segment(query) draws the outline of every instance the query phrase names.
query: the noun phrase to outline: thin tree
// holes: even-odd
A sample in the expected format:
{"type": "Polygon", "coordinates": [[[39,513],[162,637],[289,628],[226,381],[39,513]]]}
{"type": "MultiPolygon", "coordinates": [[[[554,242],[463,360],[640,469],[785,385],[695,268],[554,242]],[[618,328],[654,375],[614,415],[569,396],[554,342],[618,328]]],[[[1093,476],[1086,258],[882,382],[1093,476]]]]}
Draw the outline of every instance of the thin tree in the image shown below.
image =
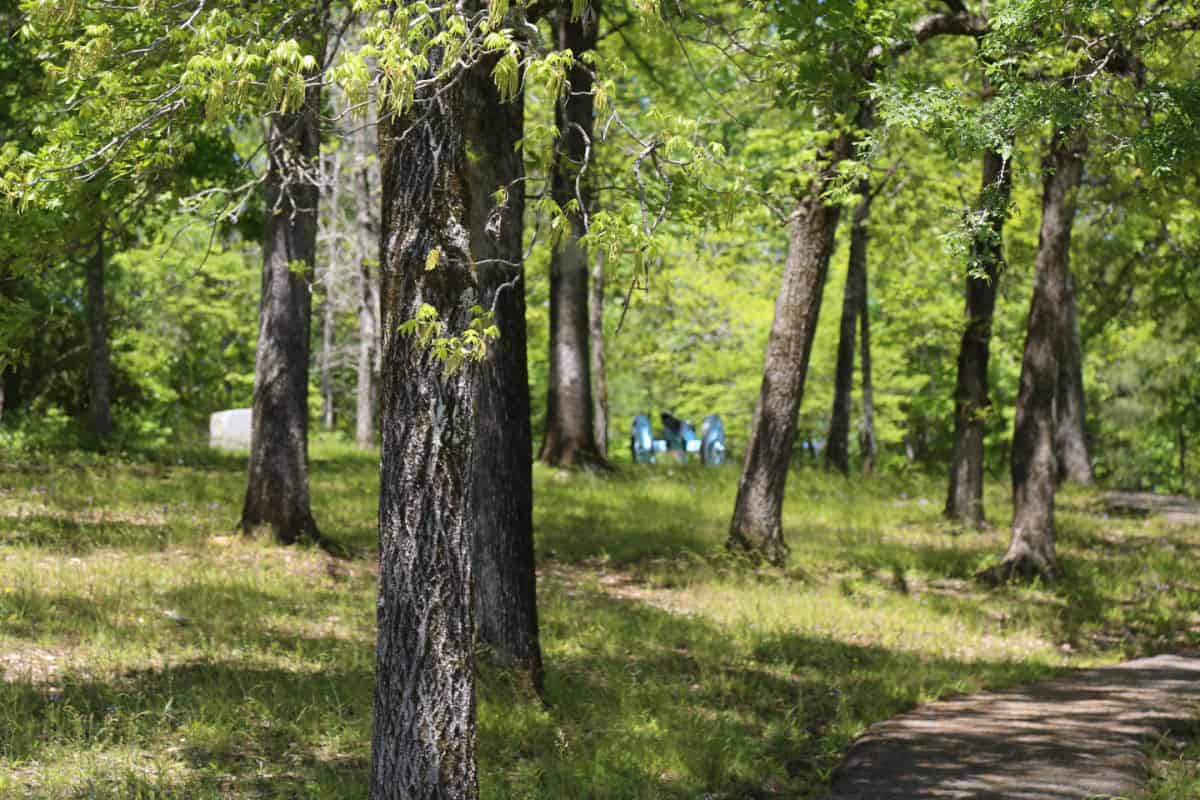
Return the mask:
{"type": "Polygon", "coordinates": [[[1087,142],[1086,134],[1079,130],[1056,130],[1042,165],[1043,181],[1042,218],[1036,262],[1035,286],[1029,317],[1015,416],[1012,450],[1012,470],[1014,513],[1011,543],[995,574],[1002,579],[1040,575],[1051,580],[1057,572],[1054,515],[1057,463],[1055,448],[1055,404],[1060,374],[1061,342],[1068,336],[1070,284],[1069,249],[1087,142]]]}
{"type": "Polygon", "coordinates": [[[730,530],[729,546],[781,565],[789,552],[782,535],[782,500],[796,429],[796,420],[804,388],[840,207],[825,200],[838,164],[850,155],[852,135],[842,132],[825,148],[819,173],[811,179],[806,192],[797,200],[782,281],[766,351],[763,381],[754,414],[730,530]]]}
{"type": "MultiPolygon", "coordinates": [[[[856,333],[865,292],[868,240],[869,235],[867,225],[872,198],[869,178],[859,182],[858,192],[860,199],[853,212],[850,242],[836,362],[834,395],[824,455],[826,466],[847,475],[849,471],[849,436],[856,333]]],[[[870,111],[864,115],[869,125],[870,111]]]]}
{"type": "Polygon", "coordinates": [[[110,366],[106,293],[106,256],[104,223],[100,220],[95,231],[92,251],[86,260],[86,314],[88,330],[89,364],[88,398],[91,433],[99,442],[112,433],[113,427],[110,398],[110,366]]]}
{"type": "Polygon", "coordinates": [[[593,393],[593,423],[595,444],[601,457],[607,459],[608,428],[609,418],[608,391],[606,363],[606,341],[604,331],[605,260],[603,252],[596,255],[592,269],[589,308],[589,331],[591,354],[591,373],[593,393]]]}
{"type": "Polygon", "coordinates": [[[792,228],[764,364],[763,380],[753,419],[727,543],[728,548],[778,564],[785,562],[788,551],[782,532],[783,497],[796,431],[796,419],[801,402],[827,271],[840,209],[828,202],[827,195],[841,162],[850,156],[859,129],[864,127],[866,87],[886,56],[895,57],[936,36],[947,34],[978,36],[986,31],[985,21],[960,9],[951,14],[931,14],[913,22],[910,39],[870,49],[869,61],[843,65],[843,76],[863,86],[854,128],[830,132],[790,218],[792,228]]]}
{"type": "Polygon", "coordinates": [[[556,106],[557,141],[550,179],[552,197],[565,212],[568,223],[561,242],[553,250],[550,267],[550,334],[549,371],[545,431],[539,459],[547,464],[592,466],[605,464],[595,438],[589,345],[588,280],[588,254],[580,240],[586,233],[591,194],[586,172],[593,153],[594,96],[592,70],[580,57],[595,49],[598,38],[599,1],[593,0],[581,15],[574,17],[568,3],[560,7],[555,21],[558,50],[572,52],[577,58],[567,77],[568,88],[556,106]]]}
{"type": "Polygon", "coordinates": [[[356,375],[356,443],[361,448],[373,447],[376,437],[377,400],[380,357],[378,318],[380,314],[379,277],[378,267],[380,246],[378,208],[375,196],[379,186],[379,168],[376,151],[377,139],[374,133],[377,126],[373,103],[368,102],[362,130],[353,139],[356,162],[353,183],[357,218],[355,250],[358,263],[357,278],[359,341],[356,375]]]}
{"type": "Polygon", "coordinates": [[[865,261],[862,280],[861,306],[859,312],[860,337],[861,387],[862,421],[859,436],[860,455],[862,462],[862,471],[864,475],[874,474],[877,448],[874,419],[874,405],[870,329],[869,282],[865,261]]]}
{"type": "Polygon", "coordinates": [[[954,441],[945,516],[976,528],[985,524],[983,497],[984,458],[984,435],[991,408],[988,368],[991,336],[998,280],[1003,268],[1003,230],[1007,215],[1011,192],[1011,165],[1006,157],[994,150],[983,155],[981,197],[972,228],[973,232],[965,289],[967,323],[962,337],[958,358],[955,394],[954,441]]]}
{"type": "Polygon", "coordinates": [[[336,320],[335,295],[339,270],[341,195],[342,154],[339,149],[322,158],[324,168],[322,172],[323,184],[328,190],[328,212],[323,232],[326,239],[326,263],[324,273],[324,298],[322,306],[321,335],[321,348],[319,356],[319,386],[322,406],[321,415],[323,430],[332,431],[335,424],[335,406],[333,368],[336,320]]]}
{"type": "MultiPolygon", "coordinates": [[[[263,525],[270,526],[278,542],[323,541],[311,511],[308,474],[308,395],[311,316],[311,293],[317,240],[319,124],[321,90],[319,81],[308,80],[300,109],[270,113],[266,138],[267,172],[265,177],[266,213],[263,232],[263,265],[255,371],[251,442],[247,487],[240,526],[247,533],[263,525]]],[[[312,30],[325,30],[322,18],[312,30]]]]}
{"type": "Polygon", "coordinates": [[[1058,462],[1057,473],[1059,481],[1068,481],[1083,485],[1091,484],[1093,475],[1086,433],[1084,387],[1082,373],[1082,354],[1074,278],[1068,276],[1066,334],[1062,340],[1057,394],[1055,400],[1055,446],[1058,462]]]}

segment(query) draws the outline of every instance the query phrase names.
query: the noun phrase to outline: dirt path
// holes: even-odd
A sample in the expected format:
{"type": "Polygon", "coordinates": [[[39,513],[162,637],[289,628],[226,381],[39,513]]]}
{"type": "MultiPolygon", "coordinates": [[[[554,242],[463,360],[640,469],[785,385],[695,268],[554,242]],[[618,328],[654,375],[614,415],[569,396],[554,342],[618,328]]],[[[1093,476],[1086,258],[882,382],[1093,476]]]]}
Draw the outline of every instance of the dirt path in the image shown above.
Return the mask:
{"type": "Polygon", "coordinates": [[[1160,514],[1169,522],[1181,524],[1200,524],[1200,501],[1178,495],[1167,495],[1144,492],[1113,492],[1105,492],[1100,499],[1106,510],[1112,513],[1141,515],[1160,514]]]}
{"type": "Polygon", "coordinates": [[[933,703],[873,726],[851,747],[848,756],[835,773],[833,785],[835,800],[892,800],[922,798],[1033,800],[1133,797],[1146,782],[1148,763],[1141,746],[1163,731],[1194,729],[1200,702],[1200,656],[1163,656],[1129,662],[1034,685],[933,703]]]}

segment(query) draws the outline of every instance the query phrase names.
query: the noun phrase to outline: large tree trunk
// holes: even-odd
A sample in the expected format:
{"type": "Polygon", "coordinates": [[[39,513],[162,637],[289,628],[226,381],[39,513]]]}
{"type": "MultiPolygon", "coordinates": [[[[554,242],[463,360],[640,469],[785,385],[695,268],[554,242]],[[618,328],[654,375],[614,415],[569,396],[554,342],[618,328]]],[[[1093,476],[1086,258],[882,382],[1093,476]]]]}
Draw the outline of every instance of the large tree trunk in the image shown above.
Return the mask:
{"type": "Polygon", "coordinates": [[[377,322],[379,315],[378,265],[380,248],[380,235],[374,196],[378,189],[378,166],[375,157],[375,136],[357,136],[357,174],[355,178],[357,226],[359,348],[356,381],[356,442],[361,449],[371,447],[375,442],[378,386],[379,350],[379,334],[377,322]]]}
{"type": "Polygon", "coordinates": [[[308,473],[308,394],[312,280],[316,246],[319,193],[315,175],[319,144],[320,87],[308,88],[303,108],[295,113],[271,115],[267,136],[266,217],[264,224],[262,288],[260,301],[248,483],[240,526],[245,533],[268,524],[279,542],[322,541],[310,509],[308,473]]]}
{"type": "Polygon", "coordinates": [[[871,199],[869,181],[865,179],[860,182],[858,190],[861,198],[855,209],[853,216],[846,282],[844,292],[836,363],[834,396],[824,457],[826,465],[848,475],[849,469],[849,436],[856,330],[865,292],[865,287],[868,235],[867,220],[869,216],[871,199]]]}
{"type": "Polygon", "coordinates": [[[590,293],[589,317],[590,321],[591,372],[593,391],[593,416],[594,438],[598,451],[602,458],[607,459],[608,425],[609,420],[608,397],[606,365],[606,346],[604,328],[605,261],[603,253],[598,253],[594,260],[590,293]]]}
{"type": "Polygon", "coordinates": [[[445,336],[461,336],[471,322],[471,308],[479,301],[471,251],[472,212],[471,185],[464,135],[469,111],[461,73],[433,82],[445,53],[434,49],[412,108],[402,117],[386,116],[380,121],[383,238],[382,273],[383,348],[379,598],[377,605],[377,659],[370,793],[372,800],[472,800],[477,797],[473,584],[473,466],[478,365],[469,361],[453,373],[418,336],[401,334],[400,327],[427,304],[436,310],[445,336]],[[439,252],[434,269],[425,269],[434,251],[439,252]]]}
{"type": "Polygon", "coordinates": [[[864,263],[861,302],[859,313],[860,329],[861,392],[862,400],[862,426],[859,433],[860,454],[862,461],[862,471],[866,476],[874,473],[877,447],[874,420],[873,383],[870,335],[869,294],[869,284],[865,261],[864,263]]]}
{"type": "Polygon", "coordinates": [[[1077,318],[1074,280],[1069,276],[1067,295],[1067,318],[1065,335],[1061,342],[1060,367],[1055,405],[1056,426],[1055,441],[1059,480],[1086,485],[1091,483],[1093,476],[1086,434],[1084,388],[1082,374],[1082,356],[1079,323],[1077,318]]]}
{"type": "Polygon", "coordinates": [[[784,490],[796,432],[796,420],[802,397],[829,262],[840,211],[839,206],[826,203],[824,196],[838,163],[850,153],[850,137],[843,133],[828,147],[821,177],[813,180],[806,194],[798,200],[765,360],[763,380],[754,415],[731,523],[728,547],[780,565],[786,560],[788,549],[783,539],[781,519],[784,490]]]}
{"type": "MultiPolygon", "coordinates": [[[[552,465],[599,465],[604,463],[595,440],[588,335],[588,255],[579,240],[586,232],[585,215],[589,212],[590,196],[587,177],[580,177],[594,155],[591,143],[594,112],[593,82],[589,67],[578,60],[568,73],[568,87],[555,108],[559,135],[551,177],[552,198],[564,209],[573,201],[580,206],[567,214],[569,224],[562,241],[552,252],[550,270],[550,349],[547,406],[544,439],[538,459],[552,465]]],[[[571,50],[577,57],[594,49],[597,41],[599,4],[594,0],[579,19],[571,20],[567,7],[560,10],[556,21],[558,50],[571,50]]]]}
{"type": "Polygon", "coordinates": [[[524,158],[520,145],[524,135],[524,97],[503,104],[491,75],[497,56],[485,58],[464,79],[467,115],[465,137],[472,156],[469,162],[471,252],[477,268],[481,306],[493,309],[500,334],[480,368],[475,411],[477,428],[473,483],[473,520],[475,525],[476,637],[497,660],[522,672],[536,690],[541,690],[542,668],[537,619],[532,508],[532,446],[523,271],[524,158]],[[505,201],[497,206],[493,195],[505,189],[505,201]]]}
{"type": "Polygon", "coordinates": [[[86,310],[89,338],[89,415],[92,433],[99,441],[110,435],[113,429],[110,400],[109,357],[105,284],[106,257],[104,243],[104,230],[101,226],[96,232],[94,249],[86,264],[87,305],[86,310]]]}
{"type": "Polygon", "coordinates": [[[966,308],[967,322],[960,346],[955,394],[955,432],[948,494],[944,513],[948,518],[959,520],[973,528],[985,525],[983,499],[984,449],[985,430],[991,407],[988,373],[990,343],[996,296],[996,284],[1003,265],[1003,231],[1011,190],[1011,168],[1005,158],[997,152],[989,151],[984,154],[979,214],[982,218],[972,245],[966,283],[966,308]]]}
{"type": "Polygon", "coordinates": [[[1036,274],[1015,416],[1012,453],[1014,513],[1011,543],[998,570],[1001,578],[1041,576],[1052,580],[1056,571],[1054,505],[1056,484],[1055,425],[1055,403],[1060,367],[1061,343],[1068,334],[1070,281],[1069,248],[1087,140],[1081,131],[1058,131],[1043,162],[1042,219],[1036,263],[1036,274]]]}

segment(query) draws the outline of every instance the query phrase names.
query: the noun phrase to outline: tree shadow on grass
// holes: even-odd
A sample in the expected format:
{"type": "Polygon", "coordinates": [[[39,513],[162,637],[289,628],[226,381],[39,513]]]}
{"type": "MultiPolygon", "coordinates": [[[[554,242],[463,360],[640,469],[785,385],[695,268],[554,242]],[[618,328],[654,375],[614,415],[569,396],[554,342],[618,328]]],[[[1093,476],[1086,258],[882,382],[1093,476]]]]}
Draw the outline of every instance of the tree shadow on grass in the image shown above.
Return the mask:
{"type": "Polygon", "coordinates": [[[140,551],[161,550],[171,545],[174,539],[172,527],[166,524],[143,523],[117,520],[92,522],[75,519],[65,512],[61,515],[49,514],[25,514],[18,516],[0,516],[0,545],[37,547],[46,550],[79,555],[101,548],[121,548],[140,551]]]}
{"type": "MultiPolygon", "coordinates": [[[[700,619],[583,591],[547,613],[550,648],[547,659],[547,726],[566,731],[564,749],[575,754],[543,769],[542,796],[568,796],[583,787],[602,787],[594,796],[693,798],[705,794],[733,798],[806,796],[824,785],[841,751],[860,728],[912,706],[928,696],[954,693],[966,685],[1001,686],[1047,676],[1048,668],[1020,663],[927,659],[915,654],[807,635],[743,632],[735,635],[700,619]]],[[[540,748],[556,745],[545,732],[540,748]]]]}
{"type": "Polygon", "coordinates": [[[604,475],[572,474],[560,481],[553,477],[535,482],[535,537],[539,558],[549,557],[574,562],[603,557],[619,564],[687,555],[709,556],[723,552],[726,532],[724,515],[714,517],[710,509],[730,490],[722,476],[713,476],[700,467],[674,468],[672,478],[646,469],[632,467],[604,475]]]}
{"type": "Polygon", "coordinates": [[[361,745],[368,739],[373,678],[368,670],[299,672],[248,663],[204,661],[130,672],[106,682],[63,677],[52,690],[33,684],[0,684],[0,698],[9,727],[0,750],[9,764],[32,760],[52,764],[55,756],[72,750],[133,749],[154,760],[183,763],[186,787],[147,784],[137,787],[156,797],[235,796],[295,797],[310,796],[355,798],[365,796],[366,752],[361,745]]]}

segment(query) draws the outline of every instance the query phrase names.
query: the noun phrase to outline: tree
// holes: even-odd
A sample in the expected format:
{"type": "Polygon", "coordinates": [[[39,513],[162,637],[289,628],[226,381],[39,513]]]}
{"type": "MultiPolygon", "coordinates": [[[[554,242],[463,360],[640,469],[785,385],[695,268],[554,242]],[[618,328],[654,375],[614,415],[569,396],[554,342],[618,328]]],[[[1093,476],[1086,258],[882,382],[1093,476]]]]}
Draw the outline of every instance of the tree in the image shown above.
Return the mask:
{"type": "Polygon", "coordinates": [[[342,212],[341,203],[342,154],[340,148],[321,159],[321,188],[328,196],[328,214],[324,220],[318,215],[318,240],[324,236],[326,247],[326,261],[322,283],[324,290],[321,319],[321,347],[318,358],[319,386],[321,401],[321,422],[323,430],[332,431],[335,425],[334,358],[334,348],[336,332],[336,294],[339,275],[339,252],[341,243],[340,216],[342,212]]]}
{"type": "Polygon", "coordinates": [[[875,427],[874,393],[870,331],[869,283],[864,259],[864,267],[861,286],[861,304],[859,309],[862,418],[859,439],[863,473],[867,475],[874,473],[877,449],[875,427]]]}
{"type": "Polygon", "coordinates": [[[575,17],[564,4],[555,18],[557,48],[577,56],[568,73],[568,88],[556,106],[558,137],[550,180],[552,198],[566,214],[567,226],[551,258],[550,321],[550,361],[545,431],[539,459],[547,464],[593,466],[605,464],[595,438],[589,345],[588,280],[588,252],[580,240],[587,232],[587,216],[591,211],[591,190],[586,172],[593,155],[594,92],[592,71],[582,58],[596,48],[599,23],[599,1],[593,0],[581,14],[575,17]]]}
{"type": "Polygon", "coordinates": [[[762,387],[754,415],[730,530],[729,547],[761,556],[773,564],[785,562],[788,551],[783,539],[781,519],[783,495],[796,429],[796,417],[802,397],[840,207],[827,202],[826,194],[835,178],[838,163],[849,156],[852,138],[848,133],[839,134],[823,154],[820,172],[810,181],[806,192],[798,199],[793,214],[793,226],[765,359],[762,387]]]}
{"type": "Polygon", "coordinates": [[[1083,364],[1074,277],[1068,274],[1065,337],[1061,340],[1060,367],[1055,404],[1055,447],[1057,458],[1057,478],[1061,481],[1067,480],[1082,485],[1090,484],[1092,480],[1092,469],[1086,435],[1084,387],[1082,372],[1083,364]]]}
{"type": "MultiPolygon", "coordinates": [[[[246,534],[263,525],[269,525],[278,541],[288,544],[304,541],[324,542],[311,512],[308,475],[308,394],[311,317],[311,286],[316,253],[319,192],[316,173],[320,144],[319,122],[321,90],[319,81],[309,80],[297,109],[270,114],[266,142],[267,170],[265,181],[266,212],[263,231],[263,263],[248,479],[240,526],[246,534]]],[[[325,19],[311,21],[312,30],[323,31],[325,19]]],[[[323,51],[322,34],[316,51],[323,51]]]]}
{"type": "Polygon", "coordinates": [[[480,304],[494,313],[499,337],[479,367],[475,403],[475,453],[472,481],[475,569],[476,636],[497,660],[521,671],[535,689],[541,690],[542,668],[537,615],[533,535],[532,441],[525,312],[523,250],[525,175],[523,148],[525,103],[521,93],[505,101],[492,76],[502,55],[493,53],[481,58],[462,79],[465,97],[464,137],[471,156],[467,166],[471,255],[476,266],[480,304]]]}
{"type": "Polygon", "coordinates": [[[426,68],[414,71],[407,98],[401,86],[380,108],[383,250],[381,256],[383,349],[381,391],[380,568],[376,684],[370,777],[371,798],[475,798],[478,794],[476,767],[474,533],[473,525],[479,369],[470,342],[479,342],[479,285],[472,254],[472,231],[486,230],[487,220],[474,219],[479,206],[472,202],[466,133],[471,115],[463,65],[446,54],[459,41],[446,27],[462,19],[418,14],[420,3],[405,3],[393,13],[408,24],[406,45],[421,56],[426,68]]]}
{"type": "Polygon", "coordinates": [[[594,439],[599,455],[604,459],[608,459],[608,426],[609,418],[607,373],[605,364],[606,358],[606,344],[604,328],[605,259],[603,252],[596,254],[592,268],[589,304],[589,328],[591,377],[593,392],[593,421],[594,439]]]}
{"type": "Polygon", "coordinates": [[[1069,256],[1071,233],[1087,144],[1086,134],[1078,130],[1055,130],[1043,164],[1042,220],[1036,263],[1036,281],[1030,312],[1013,432],[1012,467],[1014,513],[1011,542],[998,571],[1003,578],[1041,576],[1051,580],[1057,573],[1057,563],[1054,542],[1054,506],[1057,466],[1055,447],[1055,399],[1058,392],[1061,344],[1069,334],[1070,277],[1069,256]]]}
{"type": "Polygon", "coordinates": [[[838,344],[834,397],[824,455],[827,466],[836,469],[845,475],[849,473],[849,433],[856,332],[860,315],[864,313],[866,292],[868,231],[867,225],[872,197],[869,178],[859,182],[858,192],[860,199],[853,212],[851,235],[838,344]]]}
{"type": "MultiPolygon", "coordinates": [[[[864,9],[829,14],[819,8],[805,11],[822,19],[790,18],[783,34],[794,33],[809,50],[808,58],[817,53],[836,58],[833,102],[853,102],[857,108],[855,124],[825,130],[817,159],[791,214],[792,229],[764,365],[762,385],[754,416],[730,528],[728,547],[781,565],[788,553],[782,530],[783,495],[796,431],[796,417],[802,400],[824,284],[841,208],[829,202],[828,194],[834,186],[841,162],[850,158],[860,131],[868,124],[867,86],[884,56],[898,56],[918,44],[942,34],[980,35],[984,22],[960,9],[950,14],[933,14],[916,19],[902,41],[887,37],[875,44],[868,35],[870,14],[864,9]],[[811,24],[819,26],[809,35],[831,37],[826,47],[815,49],[801,37],[811,24]],[[855,41],[854,47],[844,47],[847,41],[855,41]]],[[[819,74],[830,75],[826,65],[819,74]]]]}
{"type": "Polygon", "coordinates": [[[359,447],[373,446],[375,442],[377,409],[378,379],[380,361],[378,321],[380,313],[380,300],[378,288],[379,241],[378,203],[373,202],[373,195],[379,185],[378,162],[375,156],[375,136],[370,134],[378,126],[369,105],[362,133],[355,137],[356,170],[353,178],[356,210],[359,221],[356,231],[356,240],[359,347],[356,370],[356,388],[355,439],[359,447]]]}
{"type": "Polygon", "coordinates": [[[110,403],[110,379],[108,324],[105,285],[105,232],[102,216],[97,223],[92,250],[87,258],[86,271],[86,309],[89,351],[89,413],[92,434],[100,441],[109,436],[114,429],[110,403]]]}
{"type": "Polygon", "coordinates": [[[991,408],[988,367],[998,280],[1003,268],[1003,229],[1011,196],[1012,168],[1008,158],[992,149],[983,155],[981,195],[976,219],[971,224],[972,238],[966,282],[966,325],[959,350],[955,393],[954,442],[945,515],[975,528],[984,525],[983,488],[984,462],[984,434],[991,408]]]}

